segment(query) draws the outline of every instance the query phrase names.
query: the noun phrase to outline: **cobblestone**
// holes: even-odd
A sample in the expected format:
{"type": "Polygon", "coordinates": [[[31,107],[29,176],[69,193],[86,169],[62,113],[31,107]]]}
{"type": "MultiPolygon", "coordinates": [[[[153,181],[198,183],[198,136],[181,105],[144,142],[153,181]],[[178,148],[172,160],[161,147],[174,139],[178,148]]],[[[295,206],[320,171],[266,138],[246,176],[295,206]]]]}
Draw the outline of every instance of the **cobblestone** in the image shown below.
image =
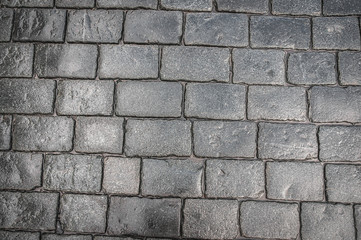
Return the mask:
{"type": "Polygon", "coordinates": [[[269,5],[267,0],[216,0],[217,5],[217,9],[220,11],[240,12],[251,13],[267,13],[268,11],[268,5],[269,5]]]}
{"type": "Polygon", "coordinates": [[[12,29],[13,15],[13,10],[5,8],[2,8],[0,11],[0,29],[2,29],[2,33],[0,37],[0,42],[3,42],[10,41],[12,29]]]}
{"type": "Polygon", "coordinates": [[[211,11],[212,9],[212,0],[160,0],[160,4],[162,8],[173,10],[180,10],[199,11],[211,11]]]}
{"type": "Polygon", "coordinates": [[[31,44],[24,44],[14,43],[8,44],[0,43],[0,77],[31,77],[32,73],[34,46],[31,44]]]}
{"type": "Polygon", "coordinates": [[[16,232],[4,231],[0,231],[0,237],[1,239],[12,240],[16,240],[20,239],[25,240],[36,240],[40,239],[40,233],[26,232],[16,232]]]}
{"type": "Polygon", "coordinates": [[[11,137],[11,128],[12,116],[8,115],[0,115],[0,150],[6,150],[10,149],[11,137]]]}
{"type": "Polygon", "coordinates": [[[272,3],[272,10],[273,14],[280,14],[301,15],[313,15],[320,16],[322,7],[321,0],[295,0],[291,1],[285,0],[273,0],[272,3]]]}
{"type": "Polygon", "coordinates": [[[57,7],[72,8],[92,8],[94,5],[95,0],[84,0],[80,1],[66,0],[55,0],[55,4],[57,7]]]}
{"type": "Polygon", "coordinates": [[[355,52],[340,52],[339,55],[339,65],[340,77],[340,81],[342,85],[361,85],[361,53],[355,52]]]}
{"type": "Polygon", "coordinates": [[[1,0],[1,4],[5,6],[12,7],[53,7],[53,0],[1,0]]]}
{"type": "Polygon", "coordinates": [[[97,6],[103,8],[123,8],[127,9],[142,8],[153,9],[157,8],[157,0],[97,0],[97,6]]]}
{"type": "Polygon", "coordinates": [[[349,0],[345,1],[337,0],[324,0],[324,2],[323,11],[325,15],[342,15],[357,14],[361,14],[361,2],[357,0],[349,0]]]}

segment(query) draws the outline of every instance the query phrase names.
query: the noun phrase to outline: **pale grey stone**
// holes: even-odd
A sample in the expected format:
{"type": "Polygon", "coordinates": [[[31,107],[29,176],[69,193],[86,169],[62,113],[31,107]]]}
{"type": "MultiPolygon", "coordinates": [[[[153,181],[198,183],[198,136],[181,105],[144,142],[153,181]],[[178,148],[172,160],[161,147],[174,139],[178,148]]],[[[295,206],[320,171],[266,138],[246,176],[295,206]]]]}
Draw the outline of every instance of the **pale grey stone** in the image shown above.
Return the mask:
{"type": "Polygon", "coordinates": [[[156,9],[158,4],[158,0],[97,0],[97,6],[101,8],[117,8],[132,9],[139,8],[152,9],[156,9]]]}
{"type": "Polygon", "coordinates": [[[83,0],[79,1],[69,0],[55,0],[55,3],[56,7],[73,8],[90,8],[94,7],[94,4],[95,0],[83,0]]]}
{"type": "Polygon", "coordinates": [[[293,1],[285,0],[273,0],[272,3],[272,13],[275,14],[279,14],[300,15],[320,15],[321,13],[322,7],[321,0],[291,0],[293,1]]]}
{"type": "Polygon", "coordinates": [[[361,53],[357,52],[340,52],[339,55],[339,65],[340,77],[340,81],[342,85],[361,85],[361,53]]]}
{"type": "Polygon", "coordinates": [[[220,11],[235,12],[256,13],[267,13],[268,11],[268,7],[269,3],[268,0],[216,0],[217,5],[217,9],[220,11]]]}
{"type": "Polygon", "coordinates": [[[18,239],[25,240],[39,240],[40,238],[40,233],[34,232],[16,232],[4,231],[0,231],[0,239],[9,240],[20,240],[18,239]]]}
{"type": "Polygon", "coordinates": [[[90,235],[61,235],[49,234],[45,234],[47,235],[42,235],[42,240],[92,240],[92,236],[90,235]]]}
{"type": "Polygon", "coordinates": [[[342,0],[324,0],[323,3],[323,13],[326,15],[344,15],[357,14],[361,14],[361,2],[358,0],[346,0],[348,1],[342,0]]]}
{"type": "Polygon", "coordinates": [[[166,9],[173,10],[177,10],[196,11],[211,11],[212,9],[212,0],[160,0],[161,7],[166,9]]]}
{"type": "MultiPolygon", "coordinates": [[[[355,223],[357,231],[358,234],[361,230],[361,205],[355,205],[355,223]]],[[[357,240],[360,240],[361,239],[361,235],[359,233],[357,236],[357,240]]]]}
{"type": "Polygon", "coordinates": [[[10,115],[0,115],[0,150],[6,150],[10,149],[11,139],[11,130],[12,116],[10,115]]]}
{"type": "Polygon", "coordinates": [[[13,11],[12,9],[2,8],[0,11],[0,28],[2,32],[2,33],[0,36],[0,42],[5,42],[10,41],[11,37],[12,28],[13,16],[13,11]]]}
{"type": "Polygon", "coordinates": [[[1,0],[0,3],[3,5],[10,7],[53,7],[53,0],[1,0]]]}
{"type": "Polygon", "coordinates": [[[32,75],[34,47],[32,44],[8,43],[0,43],[0,77],[31,77],[32,75]]]}

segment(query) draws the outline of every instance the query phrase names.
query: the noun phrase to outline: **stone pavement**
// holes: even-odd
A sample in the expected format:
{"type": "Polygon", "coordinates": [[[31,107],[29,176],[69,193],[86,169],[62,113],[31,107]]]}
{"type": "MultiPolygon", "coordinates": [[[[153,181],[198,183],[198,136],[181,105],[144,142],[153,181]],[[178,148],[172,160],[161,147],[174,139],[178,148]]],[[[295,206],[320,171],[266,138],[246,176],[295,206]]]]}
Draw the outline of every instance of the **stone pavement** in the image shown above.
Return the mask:
{"type": "Polygon", "coordinates": [[[96,240],[163,239],[252,239],[361,240],[361,54],[360,31],[361,0],[96,0],[0,0],[0,240],[96,240]]]}

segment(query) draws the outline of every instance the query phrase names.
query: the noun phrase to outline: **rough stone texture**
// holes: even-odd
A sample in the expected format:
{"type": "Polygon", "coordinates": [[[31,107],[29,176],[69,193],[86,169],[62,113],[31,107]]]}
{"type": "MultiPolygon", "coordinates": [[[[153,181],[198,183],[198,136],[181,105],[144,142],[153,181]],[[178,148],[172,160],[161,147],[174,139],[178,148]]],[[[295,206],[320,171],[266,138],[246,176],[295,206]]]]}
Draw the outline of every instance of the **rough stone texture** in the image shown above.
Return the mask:
{"type": "Polygon", "coordinates": [[[336,84],[336,65],[335,54],[331,53],[315,52],[305,52],[301,53],[291,53],[288,60],[288,82],[295,84],[321,85],[330,84],[336,84]]]}
{"type": "Polygon", "coordinates": [[[320,203],[303,203],[301,209],[301,218],[302,226],[301,231],[303,239],[318,240],[326,240],[330,239],[339,240],[351,240],[355,239],[355,230],[353,226],[353,213],[352,206],[348,205],[320,203]]]}
{"type": "Polygon", "coordinates": [[[114,85],[113,81],[100,81],[88,80],[78,81],[74,80],[72,81],[59,81],[57,88],[57,95],[56,108],[57,114],[62,115],[111,115],[113,108],[113,101],[114,85]]]}
{"type": "Polygon", "coordinates": [[[122,29],[123,21],[123,12],[116,10],[72,10],[68,12],[68,17],[67,36],[66,38],[68,42],[87,42],[110,43],[117,43],[121,38],[122,29]]]}
{"type": "Polygon", "coordinates": [[[344,50],[349,49],[356,50],[360,50],[360,29],[358,23],[358,19],[355,17],[333,17],[323,18],[319,17],[313,19],[313,47],[316,49],[337,49],[344,50]]]}
{"type": "Polygon", "coordinates": [[[4,231],[0,231],[0,239],[9,240],[20,240],[18,239],[25,240],[39,240],[40,238],[40,233],[28,232],[14,232],[4,231]]]}
{"type": "Polygon", "coordinates": [[[184,40],[186,45],[205,45],[224,46],[228,46],[241,47],[248,46],[248,18],[246,15],[225,13],[190,13],[186,15],[185,35],[184,40]]]}
{"type": "Polygon", "coordinates": [[[319,132],[320,151],[319,156],[320,160],[325,161],[361,161],[361,126],[321,126],[319,132]]]}
{"type": "Polygon", "coordinates": [[[57,9],[16,9],[15,12],[14,30],[13,35],[13,39],[17,41],[43,41],[62,42],[64,38],[64,32],[66,19],[66,11],[57,9]]]}
{"type": "Polygon", "coordinates": [[[249,201],[241,203],[240,216],[240,223],[242,232],[244,236],[249,237],[272,238],[278,238],[285,239],[296,238],[298,234],[300,224],[299,221],[299,216],[298,205],[294,204],[271,202],[260,202],[249,201]]]}
{"type": "Polygon", "coordinates": [[[191,160],[158,160],[147,159],[143,160],[142,181],[142,195],[165,196],[190,197],[202,197],[202,185],[203,165],[203,161],[191,160]]]}
{"type": "Polygon", "coordinates": [[[125,152],[127,156],[168,156],[172,155],[179,156],[189,156],[191,153],[191,124],[189,121],[175,120],[128,120],[126,127],[126,131],[125,152]],[[156,134],[157,138],[153,138],[156,134]]]}
{"type": "Polygon", "coordinates": [[[44,168],[43,185],[45,189],[54,190],[68,191],[89,192],[97,192],[101,190],[102,166],[101,157],[97,156],[68,155],[47,155],[44,162],[44,168]]]}
{"type": "Polygon", "coordinates": [[[250,86],[248,94],[248,118],[251,119],[284,120],[305,121],[307,116],[306,93],[305,89],[300,87],[293,87],[271,86],[250,86]]]}
{"type": "Polygon", "coordinates": [[[115,117],[114,118],[98,117],[78,117],[76,125],[75,136],[74,149],[79,152],[93,152],[122,153],[123,143],[123,118],[119,118],[115,117]]]}
{"type": "Polygon", "coordinates": [[[181,107],[183,95],[182,85],[180,83],[158,82],[140,82],[128,81],[126,82],[119,82],[117,85],[116,96],[116,106],[115,110],[117,115],[144,117],[181,117],[181,107]]]}
{"type": "Polygon", "coordinates": [[[135,198],[130,198],[112,197],[110,204],[108,224],[108,233],[117,235],[122,234],[129,234],[154,237],[178,237],[180,233],[180,219],[181,199],[157,199],[135,198]]]}
{"type": "Polygon", "coordinates": [[[62,225],[64,231],[69,232],[98,232],[102,233],[105,232],[106,219],[107,201],[107,196],[83,195],[66,194],[61,197],[60,214],[60,221],[62,225]]]}
{"type": "Polygon", "coordinates": [[[55,81],[51,80],[20,79],[0,79],[0,113],[21,113],[32,114],[37,113],[48,114],[53,112],[53,107],[55,87],[55,81]]]}
{"type": "Polygon", "coordinates": [[[268,0],[216,0],[217,5],[217,9],[220,11],[240,12],[251,13],[267,13],[268,11],[268,4],[269,6],[268,0]]]}
{"type": "Polygon", "coordinates": [[[41,116],[43,117],[33,116],[16,116],[14,121],[13,130],[13,150],[36,151],[70,151],[72,147],[73,130],[74,122],[71,118],[65,117],[49,117],[41,116]]]}
{"type": "Polygon", "coordinates": [[[237,198],[259,198],[263,196],[265,192],[264,180],[264,163],[260,161],[256,161],[220,160],[207,160],[206,169],[206,193],[207,197],[211,197],[220,198],[224,197],[237,198]]]}
{"type": "Polygon", "coordinates": [[[103,190],[108,193],[129,194],[138,194],[139,190],[140,176],[140,167],[141,163],[140,159],[136,158],[127,158],[109,157],[104,159],[104,171],[103,186],[103,190]]]}
{"type": "Polygon", "coordinates": [[[5,8],[1,8],[3,9],[0,9],[0,28],[2,32],[0,36],[0,42],[3,42],[10,41],[12,29],[13,15],[13,10],[5,8]]]}
{"type": "Polygon", "coordinates": [[[256,145],[256,134],[257,128],[255,123],[247,122],[232,122],[210,121],[196,121],[193,126],[194,140],[194,152],[196,156],[203,157],[255,157],[256,145]]]}
{"type": "MultiPolygon", "coordinates": [[[[0,150],[6,150],[10,149],[11,139],[11,128],[12,116],[10,115],[0,115],[0,150]]],[[[1,97],[1,93],[0,95],[1,97]]]]}
{"type": "Polygon", "coordinates": [[[158,0],[97,0],[97,6],[101,8],[121,8],[130,9],[139,8],[152,9],[156,9],[158,4],[158,0]]]}
{"type": "Polygon", "coordinates": [[[237,223],[238,213],[238,202],[234,200],[218,200],[196,199],[185,199],[184,213],[183,236],[191,238],[214,239],[231,239],[235,238],[239,235],[239,231],[237,223]]]}
{"type": "Polygon", "coordinates": [[[149,43],[172,44],[177,44],[180,42],[182,33],[182,22],[183,16],[181,12],[173,11],[138,10],[127,12],[125,24],[124,29],[124,42],[143,43],[149,43]]]}
{"type": "Polygon", "coordinates": [[[201,83],[197,84],[187,84],[185,98],[185,115],[188,117],[219,119],[240,120],[245,118],[245,112],[246,90],[244,86],[230,84],[201,83]]]}
{"type": "Polygon", "coordinates": [[[324,180],[323,173],[323,166],[318,163],[306,163],[284,162],[269,162],[266,169],[267,177],[267,197],[271,199],[291,200],[312,201],[322,201],[323,199],[324,180]]]}
{"type": "Polygon", "coordinates": [[[213,48],[205,47],[191,47],[175,46],[173,47],[164,47],[163,52],[161,74],[161,78],[165,80],[174,80],[197,81],[211,81],[211,80],[223,82],[229,82],[229,67],[230,53],[228,49],[213,48]]]}
{"type": "Polygon", "coordinates": [[[160,4],[162,8],[168,9],[171,10],[179,10],[198,11],[211,11],[212,9],[212,0],[160,0],[160,4]]]}
{"type": "Polygon", "coordinates": [[[251,33],[250,37],[252,47],[277,48],[305,49],[308,49],[310,45],[311,29],[310,20],[306,18],[275,17],[273,16],[252,16],[250,24],[251,33]]]}
{"type": "Polygon", "coordinates": [[[53,0],[0,0],[1,5],[2,5],[10,7],[53,7],[53,0]]]}
{"type": "Polygon", "coordinates": [[[361,206],[359,205],[355,205],[355,223],[358,235],[357,233],[357,240],[360,240],[361,238],[361,236],[359,234],[361,230],[361,206]]]}
{"type": "Polygon", "coordinates": [[[285,67],[284,62],[285,54],[283,51],[275,50],[265,50],[243,49],[234,49],[232,57],[233,59],[233,73],[234,71],[233,82],[235,83],[258,84],[272,84],[283,85],[285,82],[285,67]]]}
{"type": "Polygon", "coordinates": [[[272,3],[272,13],[275,14],[280,14],[301,15],[320,15],[321,13],[322,6],[321,5],[321,0],[291,0],[293,1],[285,0],[273,0],[272,3]]]}
{"type": "Polygon", "coordinates": [[[42,240],[92,240],[92,236],[90,235],[61,235],[49,234],[45,234],[47,235],[42,235],[42,240]]]}
{"type": "Polygon", "coordinates": [[[306,159],[317,158],[318,152],[318,148],[317,139],[316,135],[317,129],[315,125],[298,124],[282,124],[264,123],[260,123],[259,138],[258,142],[259,152],[259,157],[263,159],[284,159],[301,160],[306,159]]]}
{"type": "Polygon", "coordinates": [[[102,78],[112,78],[133,79],[137,79],[152,78],[154,79],[158,77],[158,47],[154,46],[139,46],[127,45],[123,46],[117,45],[102,45],[100,48],[99,76],[102,78]]]}
{"type": "Polygon", "coordinates": [[[342,15],[357,14],[361,14],[361,2],[358,0],[324,0],[323,5],[323,11],[325,15],[342,15]]]}
{"type": "Polygon", "coordinates": [[[340,77],[340,81],[342,85],[361,85],[361,53],[357,52],[340,52],[339,55],[339,65],[340,77]]]}
{"type": "Polygon", "coordinates": [[[32,44],[28,44],[8,43],[9,44],[0,43],[0,77],[31,77],[32,73],[34,47],[32,44]]]}
{"type": "MultiPolygon", "coordinates": [[[[138,238],[122,237],[118,237],[102,236],[96,236],[95,235],[94,240],[131,240],[138,239],[138,238]]],[[[152,240],[163,240],[158,238],[154,239],[152,240]]],[[[151,240],[151,238],[147,238],[147,240],[151,240]]],[[[167,239],[163,239],[164,240],[168,240],[167,239]]],[[[168,239],[169,240],[170,240],[172,239],[168,239]]]]}
{"type": "Polygon", "coordinates": [[[345,88],[335,87],[320,87],[316,86],[311,89],[310,94],[310,114],[312,121],[317,122],[361,122],[361,87],[349,87],[345,88]]]}
{"type": "Polygon", "coordinates": [[[67,45],[53,44],[47,44],[45,45],[40,45],[36,47],[35,64],[34,68],[36,73],[41,77],[56,77],[79,78],[95,78],[95,74],[97,63],[97,47],[94,45],[68,44],[67,45]]]}
{"type": "Polygon", "coordinates": [[[55,230],[56,211],[58,202],[58,193],[30,193],[8,192],[0,192],[0,228],[12,228],[32,230],[55,230]]]}
{"type": "Polygon", "coordinates": [[[73,8],[92,8],[94,5],[95,0],[84,0],[80,1],[68,0],[55,0],[55,3],[56,7],[73,8]]]}

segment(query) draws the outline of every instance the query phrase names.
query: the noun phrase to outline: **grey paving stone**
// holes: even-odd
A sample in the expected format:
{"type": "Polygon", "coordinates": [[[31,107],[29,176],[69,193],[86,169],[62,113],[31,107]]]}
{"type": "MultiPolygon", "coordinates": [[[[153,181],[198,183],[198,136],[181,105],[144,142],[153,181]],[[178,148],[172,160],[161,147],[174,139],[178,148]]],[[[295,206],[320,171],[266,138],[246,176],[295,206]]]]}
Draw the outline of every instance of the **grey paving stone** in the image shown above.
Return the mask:
{"type": "Polygon", "coordinates": [[[344,15],[357,14],[361,14],[361,2],[357,0],[324,0],[323,5],[323,13],[326,15],[344,15]]]}
{"type": "Polygon", "coordinates": [[[266,50],[244,49],[234,49],[232,54],[233,62],[233,74],[234,72],[233,81],[235,83],[258,84],[274,84],[283,85],[285,82],[285,63],[284,65],[285,52],[277,50],[266,50]]]}
{"type": "Polygon", "coordinates": [[[357,52],[340,52],[339,55],[339,65],[338,65],[340,73],[340,81],[342,85],[361,85],[361,53],[357,52]]]}
{"type": "Polygon", "coordinates": [[[53,7],[53,0],[0,0],[0,3],[5,6],[12,7],[53,7]]]}
{"type": "Polygon", "coordinates": [[[13,228],[31,230],[55,230],[57,212],[56,212],[58,201],[58,193],[30,193],[8,192],[0,192],[0,228],[13,228]]]}
{"type": "Polygon", "coordinates": [[[50,190],[72,191],[83,192],[97,192],[101,190],[102,167],[102,161],[100,156],[71,155],[70,155],[47,155],[44,162],[43,183],[43,188],[50,190]]]}
{"type": "Polygon", "coordinates": [[[291,53],[288,60],[288,82],[295,84],[305,84],[312,85],[316,84],[319,85],[332,84],[336,84],[336,65],[335,54],[331,53],[321,52],[303,52],[301,53],[291,53]]]}
{"type": "Polygon", "coordinates": [[[177,10],[196,11],[211,11],[212,9],[212,0],[160,0],[160,6],[163,8],[173,10],[177,10]]]}
{"type": "Polygon", "coordinates": [[[59,81],[57,88],[57,95],[56,108],[57,114],[62,115],[111,115],[113,106],[114,81],[105,81],[83,80],[78,81],[76,80],[69,80],[67,81],[59,81]]]}
{"type": "Polygon", "coordinates": [[[277,238],[286,239],[295,238],[298,236],[300,223],[299,222],[299,216],[298,205],[294,204],[271,202],[263,202],[248,201],[241,203],[240,218],[241,229],[244,236],[250,237],[271,238],[277,238]]]}
{"type": "Polygon", "coordinates": [[[260,198],[265,194],[264,177],[264,163],[260,161],[219,160],[207,160],[206,171],[206,193],[207,197],[211,197],[220,198],[224,197],[241,198],[260,198]]]}
{"type": "Polygon", "coordinates": [[[56,7],[73,8],[90,8],[94,7],[95,0],[84,0],[80,1],[68,0],[55,0],[55,3],[56,7]]]}
{"type": "Polygon", "coordinates": [[[301,210],[301,218],[302,226],[301,231],[303,239],[318,240],[334,239],[335,240],[355,240],[355,233],[352,206],[350,205],[333,204],[321,203],[302,203],[301,210]]]}
{"type": "Polygon", "coordinates": [[[224,46],[228,46],[241,47],[248,46],[248,16],[240,14],[222,13],[188,13],[186,16],[185,35],[184,40],[186,45],[203,45],[224,46]]]}
{"type": "Polygon", "coordinates": [[[18,239],[25,240],[39,240],[40,238],[40,233],[28,232],[16,232],[4,231],[0,231],[0,239],[9,240],[20,240],[18,239]]]}
{"type": "Polygon", "coordinates": [[[0,113],[25,113],[29,114],[34,113],[39,113],[48,114],[53,112],[53,107],[55,87],[55,81],[51,80],[23,79],[0,79],[0,113]]]}
{"type": "Polygon", "coordinates": [[[111,197],[108,222],[108,233],[117,235],[122,234],[156,237],[178,237],[180,234],[180,219],[181,199],[169,199],[165,198],[161,199],[131,198],[111,197]]]}
{"type": "Polygon", "coordinates": [[[267,13],[268,11],[268,0],[216,0],[218,12],[219,11],[241,12],[250,13],[267,13]]]}
{"type": "Polygon", "coordinates": [[[252,16],[250,22],[250,26],[251,32],[250,39],[252,47],[271,48],[280,48],[303,49],[308,49],[310,45],[311,29],[310,20],[306,18],[277,17],[275,16],[252,16]]]}
{"type": "Polygon", "coordinates": [[[142,195],[165,196],[188,197],[202,197],[202,185],[203,165],[203,161],[190,160],[160,160],[147,159],[143,160],[142,179],[142,195]]]}
{"type": "Polygon", "coordinates": [[[355,205],[355,223],[357,231],[357,240],[360,240],[361,238],[360,234],[359,234],[361,230],[361,206],[359,205],[355,205]]]}
{"type": "Polygon", "coordinates": [[[254,120],[258,119],[277,120],[284,120],[305,121],[307,116],[306,93],[305,89],[300,87],[267,86],[250,86],[248,94],[248,118],[254,120]]]}
{"type": "Polygon", "coordinates": [[[49,234],[45,234],[47,235],[42,235],[42,240],[92,240],[92,236],[90,235],[63,235],[49,234]]]}
{"type": "Polygon", "coordinates": [[[256,134],[257,128],[255,123],[247,122],[239,122],[231,121],[233,122],[215,121],[197,121],[193,123],[194,145],[194,151],[196,156],[203,157],[255,157],[256,145],[256,134]]]}
{"type": "Polygon", "coordinates": [[[323,199],[324,180],[323,173],[323,166],[318,163],[307,163],[285,162],[269,162],[266,167],[267,179],[267,197],[271,199],[291,200],[310,201],[322,201],[323,199]]]}
{"type": "Polygon", "coordinates": [[[91,153],[98,152],[117,153],[122,154],[123,138],[123,118],[111,117],[78,117],[77,120],[75,132],[75,138],[74,147],[75,151],[91,153]]]}
{"type": "Polygon", "coordinates": [[[164,47],[163,52],[161,74],[161,78],[165,80],[174,80],[197,81],[212,81],[228,82],[230,73],[229,61],[230,59],[230,53],[228,49],[201,47],[193,47],[175,46],[173,47],[164,47]]]}
{"type": "Polygon", "coordinates": [[[180,83],[158,82],[146,82],[128,81],[126,82],[120,82],[117,84],[116,97],[116,106],[115,110],[117,115],[144,117],[181,117],[181,107],[183,95],[182,85],[180,83]]]}
{"type": "Polygon", "coordinates": [[[68,42],[88,42],[111,43],[117,43],[121,39],[123,20],[123,12],[118,10],[69,10],[68,13],[68,17],[67,34],[66,38],[68,42]]]}
{"type": "Polygon", "coordinates": [[[172,155],[177,156],[189,156],[191,153],[191,124],[189,121],[175,120],[128,120],[126,125],[125,144],[125,152],[127,156],[168,156],[172,155]],[[153,138],[156,134],[157,138],[153,138]]]}
{"type": "Polygon", "coordinates": [[[62,42],[64,38],[64,33],[66,17],[66,11],[57,9],[16,9],[15,12],[13,39],[16,41],[41,41],[62,42]]]}
{"type": "Polygon", "coordinates": [[[312,121],[317,122],[361,122],[361,87],[349,87],[345,88],[337,87],[320,87],[316,86],[316,87],[311,88],[310,95],[310,113],[312,121]]]}
{"type": "Polygon", "coordinates": [[[10,41],[12,29],[13,15],[13,11],[12,9],[2,8],[0,11],[0,28],[2,32],[2,33],[0,36],[0,42],[3,42],[10,41]]]}
{"type": "Polygon", "coordinates": [[[358,23],[358,19],[355,17],[318,17],[313,19],[313,47],[316,49],[333,49],[348,50],[346,49],[360,50],[360,29],[358,23]]]}
{"type": "Polygon", "coordinates": [[[183,235],[188,238],[217,239],[232,239],[239,236],[239,228],[237,224],[238,220],[238,202],[235,200],[219,200],[197,199],[185,199],[184,214],[183,235]]]}
{"type": "Polygon", "coordinates": [[[106,221],[107,201],[107,196],[97,195],[84,195],[66,194],[61,197],[60,214],[60,221],[62,225],[64,231],[69,232],[97,232],[101,233],[105,232],[106,221]]]}
{"type": "Polygon", "coordinates": [[[192,117],[216,119],[221,119],[240,120],[245,118],[245,111],[246,91],[245,86],[230,84],[201,83],[187,84],[185,98],[185,115],[188,117],[192,117]]]}
{"type": "Polygon", "coordinates": [[[273,0],[272,3],[272,13],[275,14],[279,14],[300,15],[320,15],[322,6],[321,5],[321,0],[295,0],[291,1],[285,0],[273,0]]]}
{"type": "Polygon", "coordinates": [[[0,189],[11,189],[30,190],[36,187],[41,186],[42,156],[41,154],[37,154],[14,152],[0,152],[0,189]]]}
{"type": "Polygon", "coordinates": [[[97,0],[97,6],[103,8],[121,8],[130,9],[139,8],[152,9],[156,9],[158,4],[158,0],[97,0]]]}
{"type": "Polygon", "coordinates": [[[0,150],[6,150],[10,149],[11,137],[11,130],[12,116],[10,115],[0,115],[0,150]]]}
{"type": "Polygon", "coordinates": [[[108,193],[131,194],[138,194],[139,190],[140,176],[140,167],[141,163],[140,159],[136,158],[127,158],[109,157],[104,159],[104,167],[103,190],[108,193]]]}
{"type": "MultiPolygon", "coordinates": [[[[94,240],[130,240],[137,239],[139,238],[123,237],[118,237],[102,236],[96,236],[95,235],[94,240]]],[[[162,240],[158,238],[157,238],[157,240],[162,240]]],[[[151,238],[146,238],[149,239],[151,238]]]]}
{"type": "Polygon", "coordinates": [[[73,130],[74,122],[71,118],[66,117],[24,116],[16,116],[14,121],[13,130],[13,150],[34,151],[70,151],[72,147],[73,130]]]}
{"type": "Polygon", "coordinates": [[[176,44],[180,43],[182,32],[182,23],[183,17],[182,12],[174,11],[138,10],[133,11],[128,11],[126,17],[124,28],[124,42],[141,43],[146,43],[169,44],[176,44]]]}
{"type": "Polygon", "coordinates": [[[102,78],[111,78],[134,79],[138,79],[151,78],[156,79],[158,76],[158,47],[154,46],[144,46],[126,45],[122,46],[118,45],[102,45],[100,48],[99,76],[102,78]]]}
{"type": "Polygon", "coordinates": [[[34,46],[31,44],[9,43],[5,44],[0,42],[0,54],[1,58],[0,65],[0,77],[31,77],[32,73],[34,46]]]}
{"type": "Polygon", "coordinates": [[[361,126],[321,126],[319,132],[320,151],[319,156],[320,160],[325,161],[361,161],[361,126]]]}
{"type": "Polygon", "coordinates": [[[47,44],[45,45],[39,45],[36,47],[35,64],[34,68],[36,73],[41,77],[57,77],[80,78],[95,78],[96,69],[97,63],[97,46],[93,45],[69,44],[65,45],[55,44],[47,44]]]}
{"type": "Polygon", "coordinates": [[[258,142],[259,152],[259,157],[263,159],[284,159],[301,160],[306,159],[317,158],[318,152],[318,146],[316,134],[317,134],[317,128],[315,125],[301,124],[282,124],[264,123],[260,123],[259,138],[258,142]]]}

